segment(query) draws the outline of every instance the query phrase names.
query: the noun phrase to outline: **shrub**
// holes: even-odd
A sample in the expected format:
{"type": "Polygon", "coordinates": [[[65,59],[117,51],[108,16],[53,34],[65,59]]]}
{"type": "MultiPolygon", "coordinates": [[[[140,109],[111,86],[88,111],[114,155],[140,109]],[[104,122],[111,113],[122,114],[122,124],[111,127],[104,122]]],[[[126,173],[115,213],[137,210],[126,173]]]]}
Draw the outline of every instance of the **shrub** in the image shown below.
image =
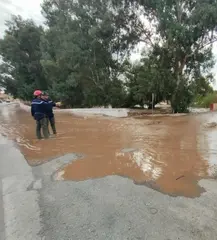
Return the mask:
{"type": "Polygon", "coordinates": [[[197,96],[195,100],[195,105],[198,107],[209,108],[210,106],[210,104],[215,103],[217,103],[217,94],[215,93],[210,93],[203,97],[204,96],[197,96]]]}

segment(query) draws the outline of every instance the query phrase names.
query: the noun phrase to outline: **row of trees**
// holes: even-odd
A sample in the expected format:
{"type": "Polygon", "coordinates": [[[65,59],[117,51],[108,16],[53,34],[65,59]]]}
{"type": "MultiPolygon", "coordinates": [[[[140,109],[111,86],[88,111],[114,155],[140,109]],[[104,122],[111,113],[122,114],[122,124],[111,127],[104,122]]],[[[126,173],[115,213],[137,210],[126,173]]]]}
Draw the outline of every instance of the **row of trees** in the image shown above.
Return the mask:
{"type": "Polygon", "coordinates": [[[130,107],[136,104],[151,104],[152,93],[156,94],[155,103],[164,100],[170,100],[174,112],[185,112],[195,94],[212,90],[209,85],[211,79],[210,70],[214,64],[212,52],[212,45],[217,39],[217,0],[173,0],[169,1],[161,0],[122,0],[118,1],[110,0],[44,0],[42,7],[42,12],[45,19],[45,26],[38,26],[31,20],[24,20],[19,16],[13,16],[11,20],[6,23],[7,28],[4,38],[0,40],[0,54],[3,60],[0,66],[0,85],[5,87],[7,91],[16,97],[27,100],[31,99],[33,90],[37,88],[48,90],[55,100],[61,100],[67,105],[78,107],[105,106],[110,104],[114,107],[130,107]],[[132,52],[142,41],[146,45],[140,61],[133,63],[129,60],[132,52]]]}

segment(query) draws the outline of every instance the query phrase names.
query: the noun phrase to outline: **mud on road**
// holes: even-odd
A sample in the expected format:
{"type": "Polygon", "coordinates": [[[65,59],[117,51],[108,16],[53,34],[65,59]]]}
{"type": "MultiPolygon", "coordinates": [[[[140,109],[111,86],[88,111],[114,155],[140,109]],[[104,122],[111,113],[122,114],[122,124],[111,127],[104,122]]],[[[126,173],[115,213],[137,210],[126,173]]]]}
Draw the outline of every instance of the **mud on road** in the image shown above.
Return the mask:
{"type": "Polygon", "coordinates": [[[22,110],[17,105],[0,107],[0,133],[11,139],[15,140],[30,165],[34,166],[45,162],[52,159],[72,152],[81,154],[83,157],[60,169],[56,176],[58,180],[62,180],[83,181],[89,179],[101,178],[111,175],[116,175],[126,177],[132,179],[134,183],[148,186],[169,195],[175,196],[198,197],[204,190],[198,185],[198,181],[203,178],[215,178],[217,160],[216,156],[217,150],[217,129],[215,126],[211,127],[207,127],[207,123],[215,121],[217,114],[213,113],[175,117],[146,117],[137,119],[133,117],[125,118],[91,117],[78,117],[65,113],[56,113],[56,122],[58,133],[56,137],[48,140],[40,141],[35,138],[35,123],[29,113],[22,110]]]}

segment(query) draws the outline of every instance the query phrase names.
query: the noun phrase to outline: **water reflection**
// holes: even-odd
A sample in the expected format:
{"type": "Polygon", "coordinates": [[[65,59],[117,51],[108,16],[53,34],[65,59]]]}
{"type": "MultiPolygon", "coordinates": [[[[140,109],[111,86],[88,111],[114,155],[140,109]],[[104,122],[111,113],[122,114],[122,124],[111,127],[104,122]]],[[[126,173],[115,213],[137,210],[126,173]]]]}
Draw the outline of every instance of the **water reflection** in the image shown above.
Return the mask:
{"type": "Polygon", "coordinates": [[[38,141],[35,137],[35,123],[29,113],[25,112],[14,106],[0,108],[0,129],[1,133],[16,141],[27,160],[32,165],[36,165],[44,162],[54,157],[63,155],[71,152],[82,153],[85,157],[78,160],[61,169],[58,174],[58,179],[81,181],[94,178],[101,178],[110,175],[117,175],[131,178],[136,184],[145,184],[167,194],[191,197],[199,196],[204,190],[198,186],[198,181],[202,178],[213,177],[215,171],[214,167],[216,163],[216,136],[217,128],[208,129],[203,126],[211,118],[217,115],[205,114],[196,116],[168,117],[160,117],[153,119],[149,117],[137,119],[131,117],[123,119],[113,119],[97,117],[76,117],[66,113],[57,113],[56,115],[58,134],[57,138],[53,138],[45,141],[38,141]]]}
{"type": "Polygon", "coordinates": [[[208,175],[211,177],[217,177],[217,117],[216,113],[210,113],[212,114],[207,114],[200,118],[201,122],[200,133],[198,139],[199,147],[200,151],[202,154],[203,158],[207,160],[209,165],[208,168],[208,175]]]}

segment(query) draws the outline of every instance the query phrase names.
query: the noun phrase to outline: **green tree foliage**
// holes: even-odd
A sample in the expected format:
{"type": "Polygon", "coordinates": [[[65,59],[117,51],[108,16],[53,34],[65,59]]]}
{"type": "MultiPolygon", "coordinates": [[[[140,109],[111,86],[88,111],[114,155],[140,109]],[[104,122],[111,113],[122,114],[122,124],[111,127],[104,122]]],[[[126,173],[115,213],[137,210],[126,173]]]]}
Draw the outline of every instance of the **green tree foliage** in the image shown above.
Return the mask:
{"type": "MultiPolygon", "coordinates": [[[[189,81],[186,81],[186,77],[190,75],[199,75],[202,67],[209,67],[212,63],[211,44],[217,40],[217,36],[216,32],[217,26],[217,1],[215,0],[208,1],[204,0],[193,0],[189,1],[185,0],[173,0],[169,1],[159,0],[154,0],[150,1],[146,0],[141,0],[140,2],[143,8],[143,15],[153,23],[155,27],[155,32],[159,38],[158,45],[162,47],[167,56],[167,58],[171,64],[171,73],[173,74],[174,84],[173,93],[171,97],[172,105],[174,111],[177,112],[179,107],[180,97],[186,95],[186,89],[189,88],[189,81]],[[208,66],[205,65],[209,62],[208,66]]],[[[148,30],[144,28],[144,34],[146,37],[148,30]]],[[[152,32],[148,32],[149,36],[152,32]]]]}
{"type": "Polygon", "coordinates": [[[168,100],[171,96],[174,88],[173,75],[170,70],[171,68],[171,64],[169,60],[165,54],[163,49],[158,46],[154,46],[153,50],[148,53],[149,54],[144,55],[140,62],[133,66],[132,71],[131,69],[131,74],[128,74],[128,79],[127,84],[130,90],[130,95],[134,100],[136,102],[143,106],[145,103],[150,109],[152,106],[152,94],[154,94],[154,105],[158,103],[163,100],[168,100]]]}
{"type": "Polygon", "coordinates": [[[8,92],[12,93],[15,97],[19,97],[23,99],[31,99],[33,89],[37,88],[41,88],[46,89],[47,85],[40,62],[41,58],[40,43],[40,38],[43,33],[43,29],[37,26],[30,20],[24,20],[19,16],[13,16],[11,20],[6,23],[7,29],[4,38],[0,40],[0,54],[2,57],[3,62],[0,66],[0,80],[1,86],[5,87],[8,92]]]}
{"type": "Polygon", "coordinates": [[[67,0],[62,1],[46,0],[43,5],[43,12],[49,28],[46,32],[41,45],[43,54],[42,64],[54,95],[61,93],[61,98],[69,104],[81,106],[111,105],[116,106],[121,106],[124,104],[125,94],[122,82],[119,77],[122,72],[123,60],[128,54],[130,49],[138,40],[137,34],[133,27],[139,24],[136,15],[131,8],[124,3],[118,3],[110,1],[90,0],[73,1],[67,0]],[[70,91],[74,97],[74,101],[69,93],[70,91]],[[67,91],[62,91],[64,87],[67,91]]]}
{"type": "Polygon", "coordinates": [[[150,106],[153,92],[155,96],[155,104],[162,100],[170,100],[174,112],[185,112],[196,94],[203,95],[211,91],[208,79],[203,77],[208,75],[214,63],[212,53],[212,43],[217,41],[217,0],[173,0],[169,1],[161,0],[125,0],[117,1],[111,0],[107,1],[103,0],[44,0],[42,6],[42,12],[45,19],[45,28],[37,26],[30,20],[24,20],[19,17],[13,17],[11,21],[7,23],[7,29],[4,38],[0,40],[0,54],[3,59],[0,69],[0,84],[15,96],[24,99],[29,99],[33,90],[37,88],[48,90],[55,100],[61,100],[68,106],[80,107],[103,106],[111,105],[115,107],[126,107],[138,104],[142,105],[146,104],[150,106]],[[130,64],[129,59],[130,55],[135,46],[141,42],[146,42],[146,52],[138,64],[130,64]]]}
{"type": "Polygon", "coordinates": [[[211,75],[209,75],[205,77],[204,76],[200,76],[199,78],[195,80],[194,85],[195,94],[203,97],[206,96],[206,95],[214,92],[213,88],[212,88],[211,84],[213,81],[213,76],[211,75]]]}

